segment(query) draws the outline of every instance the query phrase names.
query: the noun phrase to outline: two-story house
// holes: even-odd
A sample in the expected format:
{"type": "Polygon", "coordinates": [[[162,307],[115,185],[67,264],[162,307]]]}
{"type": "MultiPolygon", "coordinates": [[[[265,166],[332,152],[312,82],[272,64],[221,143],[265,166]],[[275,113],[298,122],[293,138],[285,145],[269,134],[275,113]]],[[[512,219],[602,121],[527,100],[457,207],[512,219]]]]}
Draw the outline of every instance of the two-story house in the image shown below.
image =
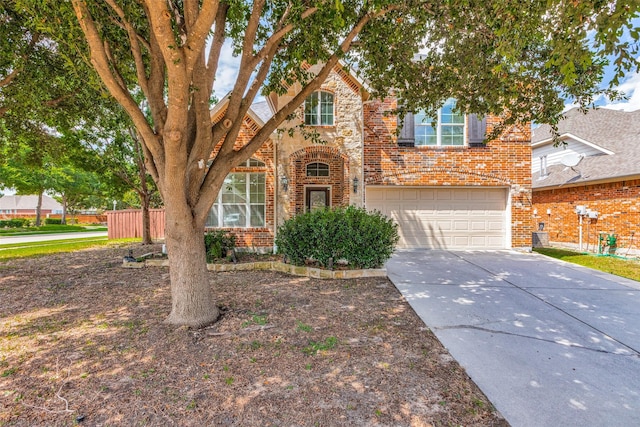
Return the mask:
{"type": "MultiPolygon", "coordinates": [[[[486,132],[490,132],[497,118],[489,116],[483,120],[454,113],[455,100],[449,100],[441,109],[437,118],[426,118],[418,112],[405,118],[403,129],[398,130],[399,119],[392,114],[397,102],[392,96],[383,101],[371,99],[365,85],[341,67],[336,67],[323,84],[298,110],[297,119],[282,124],[283,130],[304,124],[304,132],[316,131],[323,143],[305,137],[298,127],[291,137],[287,132],[276,132],[248,162],[232,170],[211,212],[207,226],[231,229],[238,236],[238,245],[258,250],[271,250],[278,225],[294,215],[316,207],[355,205],[382,212],[398,222],[401,238],[398,247],[413,248],[484,249],[529,248],[531,244],[531,149],[529,124],[511,127],[497,139],[481,144],[486,132]]],[[[301,89],[294,83],[284,95],[270,94],[265,102],[254,105],[245,119],[238,144],[251,137],[269,117],[301,89]]],[[[224,100],[212,111],[212,120],[219,120],[225,108],[224,100]]]]}

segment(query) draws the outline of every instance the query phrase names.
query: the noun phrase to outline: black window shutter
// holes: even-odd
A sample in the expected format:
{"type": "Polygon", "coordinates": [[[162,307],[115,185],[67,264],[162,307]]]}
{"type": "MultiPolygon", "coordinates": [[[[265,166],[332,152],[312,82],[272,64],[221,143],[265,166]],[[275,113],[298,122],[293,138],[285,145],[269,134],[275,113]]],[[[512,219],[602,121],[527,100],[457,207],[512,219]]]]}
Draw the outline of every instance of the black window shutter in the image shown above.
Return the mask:
{"type": "MultiPolygon", "coordinates": [[[[413,147],[415,144],[415,138],[414,117],[413,113],[407,113],[404,118],[404,121],[398,137],[398,146],[413,147]]],[[[400,121],[398,117],[398,124],[400,121]]]]}
{"type": "Polygon", "coordinates": [[[486,117],[479,118],[475,113],[468,115],[468,140],[469,146],[482,146],[486,135],[486,117]]]}

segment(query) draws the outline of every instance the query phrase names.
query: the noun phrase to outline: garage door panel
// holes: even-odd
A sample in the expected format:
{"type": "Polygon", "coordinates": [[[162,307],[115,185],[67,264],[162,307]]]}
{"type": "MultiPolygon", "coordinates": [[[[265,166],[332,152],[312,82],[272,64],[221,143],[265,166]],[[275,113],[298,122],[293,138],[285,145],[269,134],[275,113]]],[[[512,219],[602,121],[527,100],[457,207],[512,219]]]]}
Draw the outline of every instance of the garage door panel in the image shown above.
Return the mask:
{"type": "Polygon", "coordinates": [[[454,221],[454,229],[457,231],[467,231],[470,229],[468,221],[454,221]]]}
{"type": "Polygon", "coordinates": [[[400,238],[399,247],[411,248],[488,249],[498,249],[505,248],[507,192],[503,189],[489,188],[434,188],[368,187],[366,197],[368,210],[376,209],[398,222],[400,238]]]}

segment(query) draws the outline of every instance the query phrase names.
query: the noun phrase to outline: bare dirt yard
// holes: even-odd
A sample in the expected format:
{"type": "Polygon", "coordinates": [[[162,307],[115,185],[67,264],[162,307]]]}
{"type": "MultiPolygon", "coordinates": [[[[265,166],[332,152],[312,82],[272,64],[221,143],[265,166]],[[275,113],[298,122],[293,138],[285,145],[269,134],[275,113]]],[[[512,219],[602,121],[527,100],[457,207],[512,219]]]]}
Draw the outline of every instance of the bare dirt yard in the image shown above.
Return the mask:
{"type": "MultiPolygon", "coordinates": [[[[168,326],[162,322],[171,309],[168,268],[124,269],[122,263],[126,247],[90,250],[0,263],[0,426],[136,425],[223,426],[508,426],[387,279],[333,280],[310,279],[268,272],[210,273],[210,281],[224,315],[212,326],[198,330],[168,326]]],[[[158,249],[134,245],[134,256],[158,249]]]]}

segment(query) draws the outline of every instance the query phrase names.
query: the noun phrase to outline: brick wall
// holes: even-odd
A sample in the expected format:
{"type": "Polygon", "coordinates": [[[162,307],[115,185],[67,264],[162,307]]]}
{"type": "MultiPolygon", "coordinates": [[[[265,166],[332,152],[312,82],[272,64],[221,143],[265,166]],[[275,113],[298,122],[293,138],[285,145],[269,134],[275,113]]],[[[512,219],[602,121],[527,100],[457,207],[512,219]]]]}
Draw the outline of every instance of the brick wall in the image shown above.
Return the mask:
{"type": "Polygon", "coordinates": [[[545,222],[544,231],[548,232],[551,244],[559,244],[578,248],[579,242],[579,217],[575,212],[576,206],[583,205],[599,214],[597,219],[583,218],[583,250],[597,251],[598,232],[615,233],[618,237],[618,246],[622,249],[627,248],[632,244],[636,250],[639,245],[632,242],[632,235],[636,239],[640,238],[636,233],[640,228],[640,180],[632,180],[545,190],[537,190],[533,192],[533,207],[538,213],[531,218],[532,226],[537,229],[539,222],[545,222]]]}
{"type": "MultiPolygon", "coordinates": [[[[514,126],[503,133],[500,138],[489,142],[486,146],[476,148],[466,147],[398,147],[396,134],[397,118],[387,113],[396,108],[396,100],[388,99],[384,101],[375,101],[367,103],[364,110],[365,133],[364,138],[364,170],[365,184],[386,185],[443,186],[482,186],[505,187],[510,189],[511,205],[512,247],[531,247],[531,233],[533,229],[531,219],[531,167],[530,126],[514,126]]],[[[494,117],[488,117],[488,133],[498,120],[494,117]]]]}
{"type": "MultiPolygon", "coordinates": [[[[236,235],[236,246],[242,248],[246,248],[263,251],[267,248],[272,248],[274,244],[275,229],[275,217],[274,194],[276,182],[274,158],[274,144],[269,138],[251,157],[264,162],[265,166],[261,167],[248,167],[244,166],[232,168],[231,173],[238,172],[260,172],[265,173],[265,183],[266,187],[265,202],[265,226],[256,228],[230,228],[226,227],[221,229],[228,230],[236,235]]],[[[259,128],[257,124],[248,115],[244,120],[239,134],[235,144],[236,149],[246,145],[255,134],[259,128]]],[[[218,119],[223,115],[224,109],[218,115],[218,119]]]]}

